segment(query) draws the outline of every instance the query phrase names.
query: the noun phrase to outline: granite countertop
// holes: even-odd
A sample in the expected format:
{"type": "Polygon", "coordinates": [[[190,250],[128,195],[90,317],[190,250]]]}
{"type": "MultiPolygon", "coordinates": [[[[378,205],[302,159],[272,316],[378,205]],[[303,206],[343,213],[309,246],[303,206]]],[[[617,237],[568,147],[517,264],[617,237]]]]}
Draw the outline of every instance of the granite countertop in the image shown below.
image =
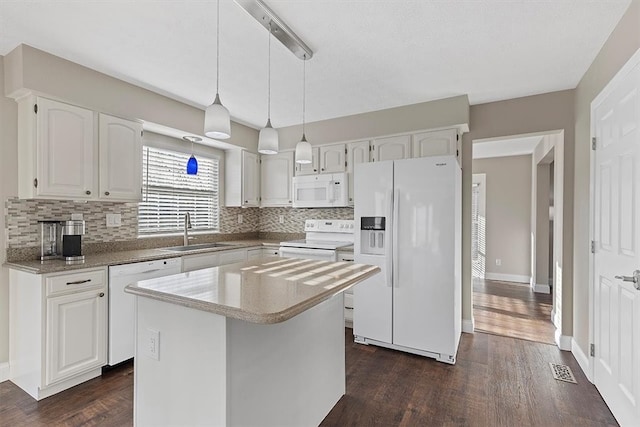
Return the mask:
{"type": "Polygon", "coordinates": [[[283,322],[307,310],[355,284],[380,272],[380,268],[376,266],[346,262],[338,262],[272,257],[267,257],[259,259],[141,281],[127,286],[124,291],[133,294],[254,323],[268,324],[283,322]]]}
{"type": "Polygon", "coordinates": [[[174,258],[189,255],[229,250],[263,246],[268,247],[279,247],[280,240],[266,240],[255,239],[251,240],[224,241],[225,246],[201,249],[197,249],[177,252],[159,248],[109,252],[87,255],[85,255],[85,262],[81,264],[67,264],[62,260],[54,260],[42,262],[38,260],[14,262],[7,262],[3,264],[6,267],[35,274],[43,274],[81,269],[101,267],[162,259],[174,258]]]}

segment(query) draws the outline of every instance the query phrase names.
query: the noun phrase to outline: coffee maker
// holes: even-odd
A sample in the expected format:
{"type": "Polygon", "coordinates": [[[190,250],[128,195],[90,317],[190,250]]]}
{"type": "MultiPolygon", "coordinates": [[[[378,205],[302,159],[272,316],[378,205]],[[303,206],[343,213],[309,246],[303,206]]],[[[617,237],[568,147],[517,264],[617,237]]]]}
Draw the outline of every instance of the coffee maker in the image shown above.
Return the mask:
{"type": "Polygon", "coordinates": [[[69,264],[83,263],[85,258],[82,254],[82,237],[85,233],[85,220],[67,220],[60,222],[60,245],[62,257],[68,265],[69,264]]]}

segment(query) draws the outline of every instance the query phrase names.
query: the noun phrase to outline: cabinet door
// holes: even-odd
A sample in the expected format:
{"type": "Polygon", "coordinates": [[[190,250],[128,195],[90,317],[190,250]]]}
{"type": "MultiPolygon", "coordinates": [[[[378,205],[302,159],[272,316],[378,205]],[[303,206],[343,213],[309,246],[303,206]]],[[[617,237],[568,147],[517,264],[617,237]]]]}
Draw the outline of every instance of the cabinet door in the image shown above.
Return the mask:
{"type": "Polygon", "coordinates": [[[420,133],[413,136],[413,157],[425,157],[449,155],[457,155],[457,131],[453,128],[444,130],[420,133]]]}
{"type": "Polygon", "coordinates": [[[334,145],[323,146],[319,147],[320,151],[320,173],[325,173],[344,172],[346,169],[346,148],[345,144],[338,144],[334,145]]]}
{"type": "Polygon", "coordinates": [[[220,265],[219,253],[215,252],[201,254],[191,255],[182,257],[182,272],[187,272],[206,268],[215,267],[220,265]]]}
{"type": "Polygon", "coordinates": [[[352,142],[347,144],[347,171],[349,174],[349,205],[353,205],[354,197],[354,165],[360,163],[368,163],[370,160],[370,142],[368,141],[360,141],[352,142]]]}
{"type": "Polygon", "coordinates": [[[318,147],[312,147],[312,163],[308,164],[301,164],[295,163],[295,174],[296,176],[317,174],[319,170],[319,151],[318,147]]]}
{"type": "Polygon", "coordinates": [[[102,366],[106,364],[107,300],[104,287],[99,287],[93,290],[47,298],[46,357],[45,382],[46,386],[80,373],[102,366]]]}
{"type": "Polygon", "coordinates": [[[99,197],[104,200],[127,201],[140,201],[142,184],[142,123],[122,119],[104,114],[99,114],[99,161],[100,179],[99,183],[100,193],[99,197]]]}
{"type": "Polygon", "coordinates": [[[291,206],[292,202],[292,185],[294,152],[283,152],[275,155],[261,156],[261,206],[291,206]]]}
{"type": "Polygon", "coordinates": [[[37,127],[36,196],[82,199],[92,199],[96,190],[95,182],[97,178],[94,174],[95,167],[94,160],[94,137],[93,112],[86,109],[42,98],[37,98],[37,127]]]}
{"type": "Polygon", "coordinates": [[[224,265],[247,260],[247,249],[242,249],[240,250],[233,250],[221,252],[219,256],[220,260],[220,265],[224,265]]]}
{"type": "Polygon", "coordinates": [[[279,248],[263,248],[262,251],[262,256],[266,257],[269,256],[279,256],[279,248]]]}
{"type": "Polygon", "coordinates": [[[392,137],[384,138],[374,140],[372,144],[372,155],[373,161],[397,160],[411,158],[411,139],[410,135],[392,137]]]}
{"type": "Polygon", "coordinates": [[[255,259],[260,258],[263,256],[263,252],[262,254],[263,249],[261,248],[258,248],[254,249],[248,249],[247,252],[247,260],[251,260],[255,259]]]}
{"type": "Polygon", "coordinates": [[[242,153],[242,207],[255,207],[259,206],[260,190],[260,164],[258,155],[244,150],[242,153]]]}

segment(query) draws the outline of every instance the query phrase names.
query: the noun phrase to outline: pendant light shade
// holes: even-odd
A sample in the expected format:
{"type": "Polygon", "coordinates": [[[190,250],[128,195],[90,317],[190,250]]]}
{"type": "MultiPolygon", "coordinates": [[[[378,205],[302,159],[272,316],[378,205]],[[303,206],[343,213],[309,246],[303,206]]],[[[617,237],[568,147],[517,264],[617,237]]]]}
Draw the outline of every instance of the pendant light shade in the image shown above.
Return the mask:
{"type": "Polygon", "coordinates": [[[271,90],[270,86],[271,82],[270,76],[271,74],[270,70],[271,58],[271,24],[269,25],[268,58],[268,117],[266,125],[259,133],[258,150],[259,153],[269,155],[278,153],[279,147],[279,138],[277,130],[272,127],[270,119],[270,100],[271,90]]]}
{"type": "Polygon", "coordinates": [[[306,93],[305,91],[306,87],[306,62],[307,58],[305,54],[303,61],[303,104],[302,108],[303,116],[302,129],[303,131],[301,140],[297,143],[295,151],[295,162],[301,164],[310,164],[312,161],[312,148],[308,141],[307,143],[305,132],[305,115],[306,93]]]}
{"type": "Polygon", "coordinates": [[[303,133],[301,141],[297,143],[295,151],[295,159],[296,163],[303,164],[308,164],[312,163],[312,150],[311,143],[307,142],[305,134],[303,133]]]}
{"type": "Polygon", "coordinates": [[[220,19],[220,4],[219,0],[217,1],[216,48],[216,96],[214,102],[206,109],[205,116],[204,132],[207,137],[219,139],[226,139],[230,137],[230,115],[228,110],[221,103],[218,91],[219,89],[219,59],[220,19]]]}
{"type": "Polygon", "coordinates": [[[215,139],[226,139],[230,137],[230,115],[228,110],[224,107],[220,101],[219,94],[216,93],[215,101],[206,109],[204,131],[206,136],[215,139]]]}
{"type": "Polygon", "coordinates": [[[196,175],[198,170],[198,164],[196,159],[193,154],[192,154],[187,163],[187,174],[192,175],[196,175]]]}

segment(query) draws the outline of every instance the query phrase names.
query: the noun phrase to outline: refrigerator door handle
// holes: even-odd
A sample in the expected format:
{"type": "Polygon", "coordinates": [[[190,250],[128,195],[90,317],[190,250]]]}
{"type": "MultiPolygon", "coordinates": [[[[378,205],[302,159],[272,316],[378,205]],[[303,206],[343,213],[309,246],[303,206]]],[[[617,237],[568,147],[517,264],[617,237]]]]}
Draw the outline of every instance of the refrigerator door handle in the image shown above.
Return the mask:
{"type": "Polygon", "coordinates": [[[398,278],[398,273],[399,269],[398,264],[398,224],[400,191],[396,189],[393,195],[393,206],[392,229],[392,251],[393,279],[392,277],[394,287],[399,287],[398,278]]]}
{"type": "MultiPolygon", "coordinates": [[[[386,259],[386,287],[393,287],[393,248],[391,243],[389,243],[393,241],[387,237],[387,251],[385,259],[386,259]]],[[[389,190],[387,193],[387,197],[389,209],[387,216],[393,224],[393,191],[389,190]]],[[[387,232],[392,233],[391,228],[387,232]]]]}

